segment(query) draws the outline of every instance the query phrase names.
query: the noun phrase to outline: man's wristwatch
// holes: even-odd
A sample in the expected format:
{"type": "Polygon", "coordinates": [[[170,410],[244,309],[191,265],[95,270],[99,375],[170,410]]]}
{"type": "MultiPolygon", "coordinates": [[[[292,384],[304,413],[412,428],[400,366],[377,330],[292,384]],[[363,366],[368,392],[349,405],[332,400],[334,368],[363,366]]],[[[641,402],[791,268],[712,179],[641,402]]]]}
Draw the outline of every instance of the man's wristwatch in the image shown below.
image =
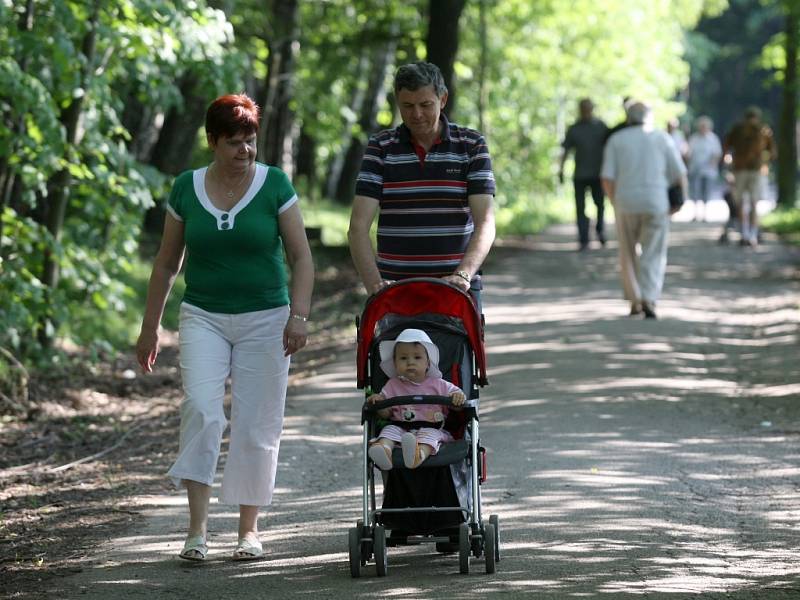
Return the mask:
{"type": "Polygon", "coordinates": [[[467,272],[463,270],[459,270],[454,273],[454,275],[458,276],[464,279],[467,283],[471,283],[471,278],[468,272],[467,272]]]}

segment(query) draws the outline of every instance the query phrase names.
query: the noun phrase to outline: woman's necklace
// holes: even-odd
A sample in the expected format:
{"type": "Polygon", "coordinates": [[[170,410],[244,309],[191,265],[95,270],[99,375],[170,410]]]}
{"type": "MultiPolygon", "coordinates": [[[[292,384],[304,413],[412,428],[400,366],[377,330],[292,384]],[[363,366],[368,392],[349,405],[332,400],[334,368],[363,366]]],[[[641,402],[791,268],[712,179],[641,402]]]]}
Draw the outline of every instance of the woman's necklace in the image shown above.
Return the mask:
{"type": "MultiPolygon", "coordinates": [[[[250,167],[249,164],[242,177],[239,179],[233,187],[228,189],[225,194],[228,199],[233,199],[237,191],[238,191],[242,184],[249,175],[250,171],[250,167]]],[[[215,175],[217,179],[223,187],[226,187],[224,179],[219,170],[216,161],[212,166],[215,175]]]]}

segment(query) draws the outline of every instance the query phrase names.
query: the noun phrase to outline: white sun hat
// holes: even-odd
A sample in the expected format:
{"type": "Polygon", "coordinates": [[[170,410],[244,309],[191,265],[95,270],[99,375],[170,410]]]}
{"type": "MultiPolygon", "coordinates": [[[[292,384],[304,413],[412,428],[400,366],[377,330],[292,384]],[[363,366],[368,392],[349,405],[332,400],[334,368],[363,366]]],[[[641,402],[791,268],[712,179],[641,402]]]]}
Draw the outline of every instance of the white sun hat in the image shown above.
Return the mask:
{"type": "Polygon", "coordinates": [[[427,373],[427,377],[441,378],[442,374],[438,367],[439,357],[439,350],[424,330],[408,328],[402,331],[395,340],[387,340],[380,342],[379,349],[381,361],[380,366],[383,371],[390,377],[396,376],[396,372],[394,364],[394,347],[397,342],[416,343],[422,344],[426,349],[429,361],[429,365],[427,373]]]}

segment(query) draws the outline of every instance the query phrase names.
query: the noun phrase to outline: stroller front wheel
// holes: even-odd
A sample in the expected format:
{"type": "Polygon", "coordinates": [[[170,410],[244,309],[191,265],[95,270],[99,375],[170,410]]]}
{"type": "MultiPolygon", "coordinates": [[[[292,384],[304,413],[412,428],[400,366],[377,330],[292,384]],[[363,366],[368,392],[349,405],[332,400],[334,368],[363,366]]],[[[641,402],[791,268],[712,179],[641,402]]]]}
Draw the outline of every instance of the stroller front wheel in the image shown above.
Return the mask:
{"type": "Polygon", "coordinates": [[[487,574],[491,574],[495,573],[496,563],[496,537],[494,525],[490,524],[486,524],[484,528],[484,548],[486,571],[487,574]]]}
{"type": "Polygon", "coordinates": [[[360,577],[361,571],[361,528],[357,527],[349,528],[348,536],[349,554],[349,563],[351,576],[354,578],[360,577]]]}
{"type": "Polygon", "coordinates": [[[500,554],[499,537],[500,539],[499,530],[499,517],[496,515],[491,515],[489,519],[490,524],[494,526],[495,550],[495,559],[498,563],[500,560],[500,554]]]}

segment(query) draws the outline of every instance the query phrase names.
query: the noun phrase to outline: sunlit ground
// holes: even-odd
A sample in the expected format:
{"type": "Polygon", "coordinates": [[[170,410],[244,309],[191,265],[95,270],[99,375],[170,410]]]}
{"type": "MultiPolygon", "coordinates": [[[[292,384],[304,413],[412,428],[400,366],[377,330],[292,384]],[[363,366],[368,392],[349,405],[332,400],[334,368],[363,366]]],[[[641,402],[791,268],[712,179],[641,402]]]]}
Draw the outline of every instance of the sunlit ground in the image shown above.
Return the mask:
{"type": "Polygon", "coordinates": [[[616,275],[616,245],[575,253],[572,227],[562,227],[530,242],[529,251],[503,254],[504,263],[487,269],[484,294],[490,385],[482,391],[481,429],[489,460],[489,479],[482,489],[484,515],[498,514],[501,526],[501,558],[496,575],[486,576],[480,559],[473,559],[470,576],[458,575],[458,556],[436,554],[430,546],[389,549],[389,577],[377,578],[371,563],[357,581],[348,572],[346,532],[361,515],[361,432],[353,355],[344,356],[312,381],[290,391],[275,501],[262,525],[268,554],[264,561],[240,564],[227,560],[235,544],[236,510],[215,503],[212,508],[209,562],[200,566],[177,560],[186,521],[186,504],[180,492],[138,500],[150,521],[128,537],[110,541],[95,567],[75,578],[86,587],[81,597],[101,598],[121,589],[130,597],[173,590],[177,597],[201,589],[223,599],[257,587],[260,597],[369,598],[479,598],[495,594],[544,598],[641,597],[800,598],[797,531],[800,526],[800,394],[797,253],[775,251],[773,239],[756,249],[717,245],[720,224],[691,223],[691,213],[682,212],[673,228],[666,285],[656,321],[629,318],[616,275]]]}

